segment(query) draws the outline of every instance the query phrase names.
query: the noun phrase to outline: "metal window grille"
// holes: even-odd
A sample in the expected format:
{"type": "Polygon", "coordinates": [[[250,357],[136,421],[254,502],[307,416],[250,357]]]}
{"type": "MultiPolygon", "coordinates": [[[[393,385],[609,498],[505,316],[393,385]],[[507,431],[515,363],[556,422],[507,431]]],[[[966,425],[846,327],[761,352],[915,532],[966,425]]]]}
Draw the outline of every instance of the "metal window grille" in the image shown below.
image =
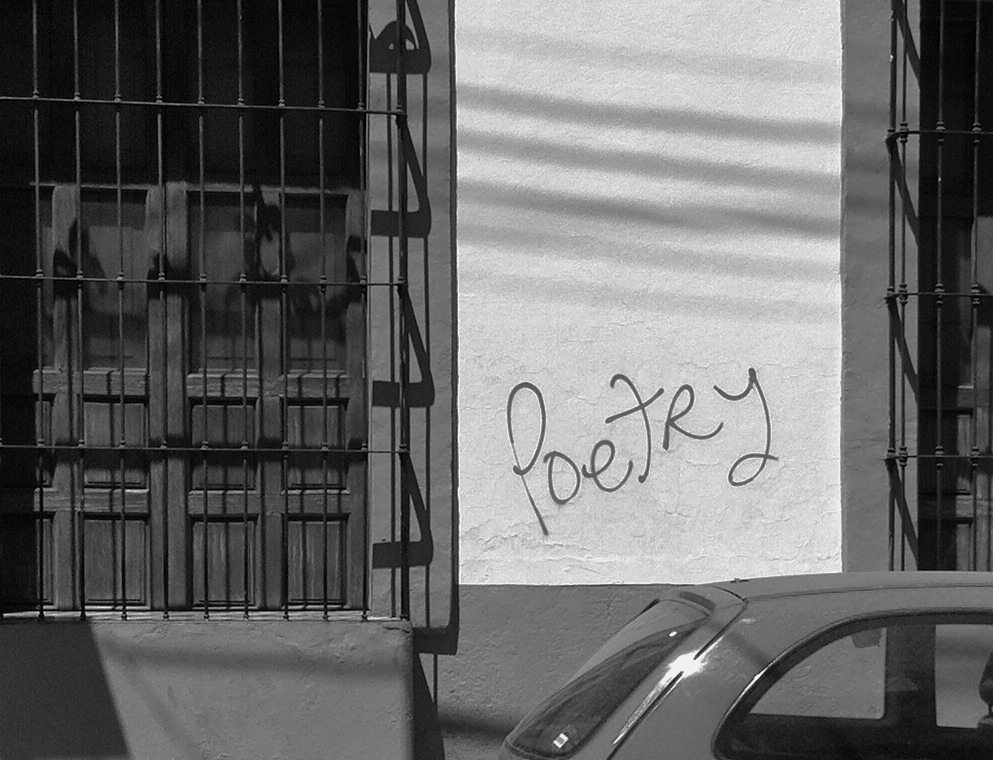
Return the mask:
{"type": "MultiPolygon", "coordinates": [[[[139,610],[255,613],[368,609],[367,480],[370,454],[404,457],[409,449],[409,418],[404,391],[408,372],[406,309],[394,310],[400,371],[399,442],[386,452],[368,446],[367,339],[370,289],[385,286],[402,302],[406,295],[406,172],[396,179],[398,268],[388,282],[367,279],[369,122],[384,121],[396,131],[389,164],[405,167],[404,6],[397,3],[396,103],[379,110],[368,107],[367,3],[318,0],[9,0],[0,10],[0,330],[0,612],[44,615],[51,611],[134,613],[139,610]]],[[[408,566],[401,556],[402,614],[409,615],[408,566]]],[[[410,538],[405,500],[400,506],[402,548],[410,538]]]]}
{"type": "Polygon", "coordinates": [[[993,78],[993,6],[985,0],[923,0],[918,4],[892,1],[890,90],[888,147],[890,159],[888,308],[890,323],[890,436],[889,440],[891,568],[916,566],[925,569],[990,569],[993,498],[993,295],[993,100],[988,94],[993,78]]]}

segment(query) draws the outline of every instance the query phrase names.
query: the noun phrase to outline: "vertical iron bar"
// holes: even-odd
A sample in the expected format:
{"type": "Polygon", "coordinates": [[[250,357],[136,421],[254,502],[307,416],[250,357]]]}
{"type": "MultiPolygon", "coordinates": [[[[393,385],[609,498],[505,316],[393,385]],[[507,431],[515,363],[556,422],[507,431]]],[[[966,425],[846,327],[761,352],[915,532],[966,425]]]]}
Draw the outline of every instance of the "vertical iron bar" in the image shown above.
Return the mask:
{"type": "MultiPolygon", "coordinates": [[[[157,177],[160,193],[161,215],[160,234],[160,259],[158,269],[156,294],[160,301],[160,320],[162,339],[166,342],[168,323],[168,301],[166,295],[167,228],[168,220],[165,181],[163,73],[162,18],[162,0],[155,0],[156,93],[156,105],[157,177]]],[[[168,504],[169,472],[170,460],[167,431],[163,430],[160,442],[160,454],[162,461],[164,493],[161,502],[154,506],[163,510],[163,577],[164,581],[163,596],[164,601],[163,618],[169,619],[169,513],[168,504]]],[[[168,372],[164,372],[162,379],[162,424],[167,427],[168,413],[168,372]]]]}
{"type": "MultiPolygon", "coordinates": [[[[9,458],[5,454],[4,446],[2,438],[2,432],[3,428],[2,421],[0,421],[0,466],[1,468],[3,459],[7,459],[7,465],[9,468],[9,458]]],[[[4,616],[4,606],[6,599],[0,594],[0,621],[2,621],[4,616]]],[[[0,365],[0,411],[3,406],[2,399],[2,387],[3,369],[0,365]]],[[[41,407],[37,407],[35,415],[36,421],[36,427],[38,424],[38,417],[41,407]]],[[[4,251],[0,248],[0,261],[4,261],[4,251]]],[[[37,531],[37,519],[33,515],[31,520],[35,521],[35,531],[37,531]]],[[[39,385],[41,382],[41,373],[39,370],[39,385]]],[[[2,283],[3,277],[0,273],[0,283],[2,283]]],[[[1,532],[5,526],[0,526],[1,532]]]]}
{"type": "MultiPolygon", "coordinates": [[[[431,467],[433,460],[432,456],[431,423],[432,406],[426,405],[423,410],[423,426],[424,434],[423,445],[424,457],[423,484],[424,492],[419,495],[424,505],[426,523],[431,523],[432,488],[431,467]]],[[[422,271],[423,285],[421,291],[424,295],[421,314],[423,319],[422,338],[424,346],[431,346],[431,329],[430,266],[431,257],[429,237],[421,237],[422,271]]],[[[429,187],[429,171],[432,163],[427,160],[428,152],[428,131],[427,126],[430,122],[428,109],[431,102],[428,91],[428,76],[421,75],[422,90],[421,95],[421,117],[420,124],[422,167],[421,177],[424,187],[429,187]]],[[[431,563],[424,566],[424,584],[423,588],[424,610],[424,623],[428,628],[432,627],[431,610],[431,563]]]]}
{"type": "Polygon", "coordinates": [[[86,438],[85,434],[84,341],[83,321],[84,317],[84,274],[82,260],[83,215],[82,210],[82,144],[81,140],[79,23],[78,0],[73,0],[73,50],[74,102],[75,180],[75,216],[76,234],[75,245],[76,277],[76,327],[77,383],[78,391],[76,416],[77,430],[77,474],[78,502],[74,499],[77,512],[75,516],[78,523],[77,532],[77,545],[78,590],[81,619],[86,617],[85,598],[85,482],[85,454],[86,438]]]}
{"type": "MultiPolygon", "coordinates": [[[[980,84],[982,27],[981,2],[976,0],[976,23],[974,68],[975,72],[974,101],[975,115],[974,126],[975,136],[974,175],[974,193],[976,197],[973,223],[976,228],[973,255],[973,283],[977,292],[981,291],[978,268],[979,260],[978,222],[979,218],[978,195],[979,173],[983,126],[980,120],[980,99],[982,91],[980,84]]],[[[985,555],[985,568],[988,572],[991,568],[991,549],[993,549],[993,504],[990,495],[991,484],[988,466],[984,479],[986,491],[985,505],[986,519],[985,555]]],[[[973,305],[974,322],[973,327],[974,344],[972,349],[973,355],[973,368],[975,372],[978,353],[978,330],[979,320],[978,311],[982,304],[981,299],[973,298],[978,302],[973,305]]],[[[990,451],[990,441],[993,436],[993,419],[989,415],[989,397],[991,390],[988,386],[984,389],[987,399],[987,427],[984,445],[987,455],[990,451]]],[[[978,514],[976,486],[974,482],[974,532],[978,514]]],[[[974,434],[974,445],[977,455],[981,453],[977,447],[978,429],[974,434]]],[[[978,380],[973,379],[974,392],[977,392],[978,380]]],[[[975,569],[979,570],[979,558],[977,553],[975,569]]],[[[974,416],[976,412],[977,398],[974,402],[974,416]]]]}
{"type": "MultiPolygon", "coordinates": [[[[908,43],[904,32],[902,48],[900,80],[901,88],[900,100],[901,104],[899,148],[901,195],[900,262],[900,280],[898,288],[899,315],[901,327],[901,339],[906,337],[907,306],[909,298],[909,291],[907,279],[907,243],[908,209],[903,193],[907,187],[907,146],[909,129],[907,104],[908,64],[908,43]]],[[[907,507],[907,467],[908,461],[907,430],[907,379],[909,372],[906,355],[901,359],[900,387],[900,443],[898,453],[898,458],[900,469],[900,490],[898,497],[904,510],[901,521],[909,519],[907,507]]],[[[900,553],[900,570],[906,569],[906,554],[907,544],[903,528],[908,527],[901,524],[900,553]]],[[[901,3],[899,9],[902,22],[901,28],[906,29],[906,6],[901,3]]],[[[917,420],[921,417],[917,408],[917,420]]]]}
{"type": "Polygon", "coordinates": [[[943,414],[943,359],[942,344],[944,283],[943,250],[943,151],[945,125],[944,120],[944,61],[946,22],[946,0],[940,0],[939,5],[938,107],[936,159],[937,163],[936,192],[936,274],[935,297],[936,343],[936,435],[935,457],[936,479],[936,569],[942,569],[943,470],[944,464],[944,455],[942,422],[943,414]]]}
{"type": "MultiPolygon", "coordinates": [[[[887,148],[889,154],[888,221],[888,280],[886,299],[889,322],[888,393],[889,425],[887,456],[886,461],[890,473],[894,473],[896,466],[896,377],[896,344],[900,327],[897,318],[897,306],[894,300],[895,293],[896,247],[895,241],[896,207],[896,184],[898,180],[894,165],[896,158],[896,146],[893,140],[896,132],[897,24],[897,9],[896,0],[892,0],[890,12],[889,116],[887,148]]],[[[896,495],[891,484],[888,502],[888,569],[892,571],[895,565],[896,517],[896,495]]]]}
{"type": "MultiPolygon", "coordinates": [[[[322,368],[322,434],[321,438],[322,460],[322,547],[323,551],[322,566],[322,611],[324,619],[328,619],[328,487],[328,458],[329,446],[327,433],[328,427],[328,368],[327,327],[327,259],[325,213],[325,154],[324,141],[325,118],[323,110],[325,106],[324,87],[324,59],[323,42],[324,36],[322,0],[316,0],[317,28],[318,120],[319,208],[319,231],[321,266],[320,280],[322,368]]],[[[349,232],[346,228],[346,240],[345,255],[347,256],[347,236],[349,232]]],[[[345,336],[348,341],[351,336],[345,336]]]]}
{"type": "Polygon", "coordinates": [[[197,0],[197,74],[199,189],[200,220],[199,229],[199,288],[201,335],[201,373],[203,390],[202,405],[202,432],[201,445],[203,542],[201,559],[204,603],[203,618],[210,619],[209,607],[210,601],[209,584],[210,578],[209,565],[208,452],[209,447],[208,432],[208,391],[207,312],[206,307],[207,291],[205,216],[206,212],[205,195],[205,165],[204,126],[205,111],[203,53],[203,23],[202,0],[197,0]]]}
{"type": "Polygon", "coordinates": [[[286,219],[286,117],[284,55],[284,35],[283,0],[277,1],[278,64],[279,154],[280,189],[280,244],[278,253],[280,292],[280,321],[282,372],[282,430],[281,486],[283,494],[282,569],[283,613],[284,619],[289,619],[289,452],[288,433],[290,353],[288,344],[289,332],[287,328],[288,308],[287,293],[288,285],[286,251],[287,242],[286,219]]]}
{"type": "MultiPolygon", "coordinates": [[[[3,428],[2,421],[0,421],[0,467],[3,467],[3,460],[7,458],[7,465],[9,468],[9,458],[5,454],[2,433],[3,428]]],[[[2,420],[2,386],[3,370],[2,365],[0,365],[0,420],[2,420]]],[[[4,606],[6,599],[0,594],[0,621],[2,621],[4,616],[4,606]]],[[[38,425],[38,418],[41,407],[37,407],[35,412],[36,426],[38,425]]],[[[0,263],[4,260],[4,251],[0,248],[0,263]]],[[[37,520],[32,514],[32,519],[35,523],[35,532],[38,529],[37,520]]],[[[7,527],[0,524],[0,531],[7,527]]],[[[39,370],[39,385],[41,382],[41,373],[39,370]]],[[[0,273],[0,283],[2,283],[3,277],[0,273]]],[[[40,341],[40,333],[38,338],[40,341]]],[[[3,351],[0,351],[1,356],[3,351]]]]}
{"type": "MultiPolygon", "coordinates": [[[[394,235],[390,234],[387,239],[388,281],[392,284],[388,290],[389,328],[389,341],[390,381],[399,380],[397,364],[399,360],[398,351],[394,351],[393,347],[398,345],[398,324],[392,317],[397,311],[397,289],[392,285],[397,279],[397,245],[394,235]]],[[[394,176],[394,126],[387,116],[383,121],[385,129],[387,160],[387,211],[391,219],[397,212],[394,206],[395,181],[394,176]]],[[[395,539],[399,532],[399,510],[393,506],[399,504],[398,483],[399,471],[398,458],[390,463],[390,487],[391,491],[390,536],[391,540],[395,539]]],[[[398,411],[390,410],[390,451],[399,450],[398,411]]],[[[393,92],[394,82],[394,75],[387,70],[386,77],[386,111],[392,111],[395,105],[393,92]]],[[[397,571],[391,567],[390,591],[391,599],[391,615],[397,615],[397,571]]]]}
{"type": "Polygon", "coordinates": [[[118,285],[118,348],[120,391],[119,395],[120,423],[119,453],[121,552],[120,580],[121,586],[121,618],[127,620],[127,591],[126,496],[126,412],[124,338],[125,323],[124,316],[125,294],[125,265],[123,219],[122,164],[121,132],[122,122],[121,103],[122,99],[120,69],[120,0],[115,0],[114,7],[115,144],[116,196],[119,258],[118,285]]]}
{"type": "MultiPolygon", "coordinates": [[[[7,458],[4,452],[4,445],[2,439],[2,422],[0,422],[0,463],[2,463],[2,459],[7,458]]],[[[0,595],[0,622],[4,617],[4,605],[7,600],[0,595]]],[[[35,416],[37,426],[40,407],[37,406],[35,416]]],[[[0,387],[2,387],[2,381],[3,373],[2,366],[0,366],[0,387]]],[[[35,521],[35,532],[38,528],[37,519],[33,515],[31,519],[35,521]]],[[[2,399],[2,390],[0,390],[0,411],[3,406],[2,399]]],[[[3,261],[3,252],[0,248],[0,261],[3,261]]],[[[39,385],[41,382],[41,374],[39,371],[39,385]]],[[[0,275],[0,281],[2,281],[2,275],[0,275]]],[[[4,529],[0,526],[0,530],[4,529]]]]}
{"type": "Polygon", "coordinates": [[[980,29],[981,7],[980,0],[975,1],[974,90],[972,172],[972,235],[970,257],[971,282],[970,317],[971,340],[970,353],[972,396],[972,412],[970,428],[970,487],[972,507],[970,570],[978,570],[978,500],[977,485],[979,448],[978,443],[978,412],[979,408],[978,371],[978,339],[980,295],[978,264],[979,191],[978,185],[981,124],[979,109],[980,85],[980,29]]]}
{"type": "MultiPolygon", "coordinates": [[[[360,161],[360,190],[368,198],[369,184],[368,180],[370,156],[368,148],[371,124],[365,112],[367,96],[369,64],[369,49],[366,32],[367,22],[367,0],[355,0],[357,21],[355,30],[358,47],[357,73],[359,98],[358,109],[361,114],[359,127],[360,161]]],[[[371,480],[371,456],[366,452],[364,470],[366,502],[363,523],[365,553],[362,559],[363,588],[362,609],[363,620],[368,616],[372,594],[371,581],[372,577],[368,538],[371,534],[370,484],[371,480]]],[[[369,290],[364,279],[371,270],[371,214],[370,203],[363,203],[362,231],[365,260],[364,272],[360,276],[364,286],[362,293],[364,317],[364,343],[366,354],[371,343],[371,326],[369,290]]],[[[372,399],[372,374],[366,371],[364,399],[372,399]]],[[[391,133],[388,119],[385,119],[387,136],[391,133]]],[[[371,408],[371,403],[367,401],[366,411],[371,408]]],[[[343,582],[342,589],[349,588],[343,582]]]]}
{"type": "Polygon", "coordinates": [[[33,120],[35,243],[36,255],[36,322],[37,338],[36,342],[38,381],[36,417],[38,421],[36,434],[38,513],[36,520],[38,558],[37,603],[39,619],[44,619],[46,541],[45,536],[45,481],[44,387],[44,274],[41,209],[39,80],[38,17],[38,0],[32,0],[32,34],[33,120]]]}
{"type": "MultiPolygon", "coordinates": [[[[244,255],[240,279],[241,333],[242,343],[242,404],[243,422],[242,459],[242,501],[245,550],[243,554],[243,578],[244,594],[243,617],[249,619],[250,580],[249,555],[249,448],[248,433],[250,420],[248,402],[248,363],[249,359],[247,277],[244,255]]],[[[246,246],[245,213],[244,111],[243,66],[243,9],[242,0],[237,0],[237,44],[238,132],[239,176],[239,228],[241,244],[246,246]]],[[[258,526],[262,525],[262,511],[260,507],[258,526]]],[[[260,529],[256,529],[256,538],[258,542],[260,529]]]]}
{"type": "Polygon", "coordinates": [[[401,565],[401,618],[410,620],[410,568],[409,564],[410,518],[409,470],[411,465],[410,458],[410,417],[408,393],[409,377],[409,357],[408,312],[410,308],[408,275],[407,204],[408,200],[406,139],[409,126],[407,120],[407,92],[404,32],[406,28],[405,0],[397,0],[396,46],[397,92],[398,205],[399,269],[398,273],[400,364],[399,394],[400,434],[400,481],[401,499],[400,506],[401,538],[400,543],[401,565]]]}

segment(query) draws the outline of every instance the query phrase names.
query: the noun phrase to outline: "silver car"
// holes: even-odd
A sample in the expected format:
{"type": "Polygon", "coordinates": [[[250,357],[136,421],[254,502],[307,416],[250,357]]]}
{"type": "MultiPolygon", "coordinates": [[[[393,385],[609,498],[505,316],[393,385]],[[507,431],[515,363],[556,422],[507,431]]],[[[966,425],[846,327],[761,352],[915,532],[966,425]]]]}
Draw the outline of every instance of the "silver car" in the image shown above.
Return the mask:
{"type": "Polygon", "coordinates": [[[624,627],[559,690],[533,710],[504,741],[501,760],[607,760],[689,759],[756,760],[898,759],[929,760],[993,758],[993,573],[897,572],[776,577],[673,588],[624,627]]]}

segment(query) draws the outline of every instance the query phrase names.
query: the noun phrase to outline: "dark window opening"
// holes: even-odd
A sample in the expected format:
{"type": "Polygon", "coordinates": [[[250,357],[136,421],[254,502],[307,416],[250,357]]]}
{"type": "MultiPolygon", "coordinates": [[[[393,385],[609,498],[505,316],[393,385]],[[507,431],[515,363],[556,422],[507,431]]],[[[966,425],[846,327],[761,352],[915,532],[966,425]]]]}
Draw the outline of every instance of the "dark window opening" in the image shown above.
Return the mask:
{"type": "Polygon", "coordinates": [[[247,0],[172,3],[149,0],[10,0],[0,9],[0,263],[0,611],[184,609],[360,609],[364,603],[365,544],[365,291],[365,4],[354,2],[247,0]]]}
{"type": "Polygon", "coordinates": [[[907,567],[914,561],[920,569],[993,569],[990,538],[993,525],[993,231],[993,100],[987,95],[993,80],[993,6],[985,0],[929,0],[921,3],[919,20],[910,15],[904,3],[894,3],[889,140],[891,175],[889,308],[891,332],[890,442],[892,567],[907,567]]]}

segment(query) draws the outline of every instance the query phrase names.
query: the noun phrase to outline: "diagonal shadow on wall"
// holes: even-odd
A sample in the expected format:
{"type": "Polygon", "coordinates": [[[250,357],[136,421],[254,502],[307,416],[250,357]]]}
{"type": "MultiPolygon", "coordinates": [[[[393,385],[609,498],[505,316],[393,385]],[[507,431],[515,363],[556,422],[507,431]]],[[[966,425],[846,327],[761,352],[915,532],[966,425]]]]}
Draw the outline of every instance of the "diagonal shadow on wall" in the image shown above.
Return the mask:
{"type": "Polygon", "coordinates": [[[0,646],[6,655],[0,659],[0,756],[5,760],[38,760],[56,757],[92,758],[126,758],[130,755],[90,625],[81,621],[36,623],[11,622],[0,626],[0,646]]]}

